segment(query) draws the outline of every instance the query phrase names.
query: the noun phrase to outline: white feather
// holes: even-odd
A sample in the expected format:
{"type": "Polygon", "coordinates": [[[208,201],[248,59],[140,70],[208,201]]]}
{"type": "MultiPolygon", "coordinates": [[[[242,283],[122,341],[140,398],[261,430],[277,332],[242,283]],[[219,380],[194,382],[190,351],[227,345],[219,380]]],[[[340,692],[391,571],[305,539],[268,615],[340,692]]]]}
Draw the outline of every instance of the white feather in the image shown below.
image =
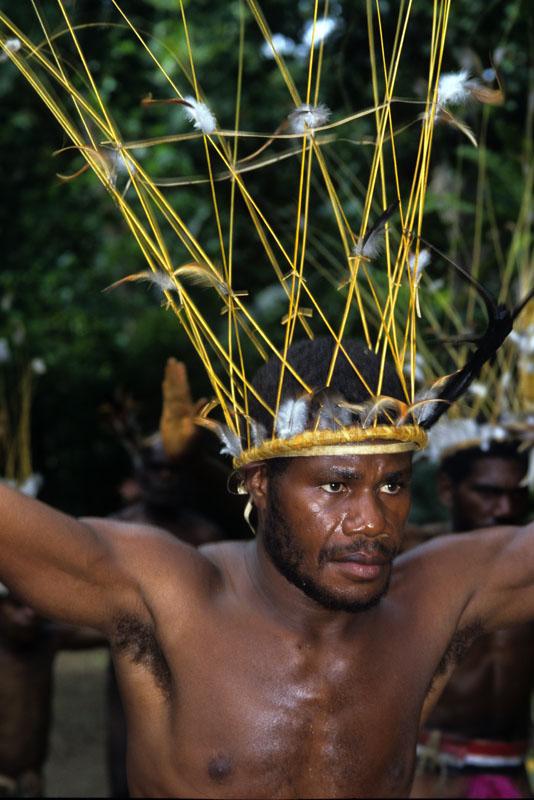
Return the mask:
{"type": "Polygon", "coordinates": [[[313,106],[309,104],[303,104],[289,114],[288,119],[291,132],[297,134],[303,134],[310,130],[324,126],[327,122],[331,114],[330,110],[323,104],[317,106],[313,106]]]}
{"type": "Polygon", "coordinates": [[[298,398],[290,398],[281,403],[278,412],[275,425],[276,434],[280,438],[288,439],[301,433],[305,430],[308,417],[308,396],[298,398]]]}
{"type": "Polygon", "coordinates": [[[255,421],[256,420],[250,419],[250,427],[252,442],[254,446],[258,446],[263,443],[267,437],[267,431],[264,425],[255,421]]]}
{"type": "Polygon", "coordinates": [[[217,122],[214,115],[205,103],[201,102],[190,96],[186,96],[184,100],[186,104],[183,107],[184,112],[190,122],[192,122],[195,129],[200,130],[205,134],[211,134],[217,128],[217,122]]]}
{"type": "Polygon", "coordinates": [[[323,393],[320,399],[321,406],[319,416],[318,428],[321,430],[337,430],[350,425],[352,417],[352,412],[346,406],[340,406],[340,402],[344,402],[341,395],[330,395],[323,393]]]}
{"type": "Polygon", "coordinates": [[[171,277],[171,276],[166,273],[162,272],[148,272],[147,270],[146,279],[147,281],[156,285],[163,291],[169,291],[176,290],[176,286],[171,277]]]}
{"type": "Polygon", "coordinates": [[[376,421],[381,414],[386,414],[386,412],[393,412],[386,415],[392,418],[395,414],[400,417],[400,412],[401,404],[399,400],[395,398],[386,396],[382,396],[375,400],[371,399],[366,405],[366,409],[361,415],[361,424],[363,428],[369,427],[372,423],[376,421]]]}
{"type": "Polygon", "coordinates": [[[417,258],[415,254],[409,254],[409,267],[413,277],[416,286],[418,286],[423,272],[428,266],[430,264],[431,256],[429,249],[423,249],[419,251],[417,258]]]}
{"type": "Polygon", "coordinates": [[[384,244],[384,227],[372,232],[365,242],[365,237],[359,237],[358,242],[353,246],[352,254],[356,256],[362,256],[371,260],[377,258],[383,250],[384,244]]]}
{"type": "Polygon", "coordinates": [[[307,22],[302,35],[302,43],[309,48],[313,45],[316,47],[323,41],[331,35],[338,25],[337,20],[331,17],[326,17],[315,21],[309,21],[307,22]]]}
{"type": "Polygon", "coordinates": [[[274,59],[276,54],[282,56],[286,56],[294,54],[296,47],[294,40],[279,33],[274,33],[271,41],[265,41],[260,48],[262,56],[270,59],[274,59]]]}
{"type": "MultiPolygon", "coordinates": [[[[3,42],[5,49],[10,52],[15,53],[21,49],[22,45],[21,41],[17,38],[9,38],[3,42]]],[[[0,53],[0,62],[7,61],[9,57],[5,51],[0,53]]]]}
{"type": "Polygon", "coordinates": [[[445,73],[440,78],[438,86],[438,104],[442,106],[460,104],[466,101],[469,95],[469,73],[465,70],[454,73],[445,73]]]}
{"type": "Polygon", "coordinates": [[[225,425],[220,425],[217,430],[217,434],[222,442],[223,446],[219,452],[223,455],[229,455],[233,457],[239,457],[242,452],[241,442],[239,437],[225,425]]]}

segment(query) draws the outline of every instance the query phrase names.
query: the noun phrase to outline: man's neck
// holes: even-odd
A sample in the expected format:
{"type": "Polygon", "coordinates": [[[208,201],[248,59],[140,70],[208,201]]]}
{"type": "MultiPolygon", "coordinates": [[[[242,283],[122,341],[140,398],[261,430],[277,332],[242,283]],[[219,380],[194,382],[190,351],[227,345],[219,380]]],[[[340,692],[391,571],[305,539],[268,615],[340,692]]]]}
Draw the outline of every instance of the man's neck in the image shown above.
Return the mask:
{"type": "Polygon", "coordinates": [[[308,596],[299,588],[286,579],[274,565],[264,547],[260,535],[245,547],[245,564],[253,595],[265,612],[284,627],[309,638],[336,638],[350,625],[354,625],[356,618],[362,616],[350,612],[327,609],[308,596]]]}

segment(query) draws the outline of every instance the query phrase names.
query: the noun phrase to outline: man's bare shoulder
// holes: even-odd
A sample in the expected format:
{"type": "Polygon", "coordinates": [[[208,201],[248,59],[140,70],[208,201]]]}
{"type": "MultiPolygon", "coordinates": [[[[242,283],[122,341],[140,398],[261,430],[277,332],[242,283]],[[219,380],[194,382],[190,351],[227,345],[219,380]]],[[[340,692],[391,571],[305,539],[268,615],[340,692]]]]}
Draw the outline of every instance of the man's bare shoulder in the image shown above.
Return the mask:
{"type": "Polygon", "coordinates": [[[447,604],[452,601],[455,605],[466,606],[474,595],[492,574],[499,559],[500,554],[520,528],[508,526],[487,528],[463,533],[451,533],[436,537],[402,553],[395,563],[396,582],[412,586],[415,590],[430,591],[429,597],[446,598],[447,604]]]}
{"type": "Polygon", "coordinates": [[[82,521],[95,530],[101,538],[106,541],[111,556],[123,571],[138,583],[144,594],[150,594],[152,587],[161,595],[169,586],[179,590],[200,589],[212,582],[217,570],[216,564],[202,553],[162,528],[143,523],[121,521],[113,519],[95,519],[89,518],[82,521]]]}

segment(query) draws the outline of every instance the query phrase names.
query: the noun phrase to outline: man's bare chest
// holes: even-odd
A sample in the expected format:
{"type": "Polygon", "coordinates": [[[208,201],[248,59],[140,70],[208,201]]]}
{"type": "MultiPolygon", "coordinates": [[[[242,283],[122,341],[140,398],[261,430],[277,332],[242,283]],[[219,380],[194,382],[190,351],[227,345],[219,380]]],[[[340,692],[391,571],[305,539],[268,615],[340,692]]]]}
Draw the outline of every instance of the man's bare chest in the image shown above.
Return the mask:
{"type": "Polygon", "coordinates": [[[350,643],[341,648],[316,648],[264,636],[234,637],[231,625],[224,636],[205,636],[202,642],[182,636],[179,648],[166,647],[171,681],[168,702],[173,708],[165,745],[154,757],[159,761],[158,776],[167,775],[164,787],[144,786],[143,791],[192,795],[197,790],[211,796],[242,796],[277,797],[399,795],[408,788],[411,778],[420,707],[424,693],[417,690],[418,680],[411,683],[403,672],[392,668],[392,663],[380,649],[355,656],[350,643]]]}

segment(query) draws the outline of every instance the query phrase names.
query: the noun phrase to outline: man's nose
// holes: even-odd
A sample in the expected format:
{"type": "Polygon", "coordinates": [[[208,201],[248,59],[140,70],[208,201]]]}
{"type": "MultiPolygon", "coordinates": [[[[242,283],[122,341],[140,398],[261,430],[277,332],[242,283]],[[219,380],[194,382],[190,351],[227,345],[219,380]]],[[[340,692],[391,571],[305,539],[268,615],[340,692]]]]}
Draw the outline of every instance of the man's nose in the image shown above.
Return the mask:
{"type": "Polygon", "coordinates": [[[385,524],[385,518],[382,505],[372,491],[367,492],[363,492],[351,501],[348,512],[345,516],[342,523],[342,531],[345,536],[353,536],[357,534],[364,534],[371,537],[380,535],[384,532],[385,524]]]}

